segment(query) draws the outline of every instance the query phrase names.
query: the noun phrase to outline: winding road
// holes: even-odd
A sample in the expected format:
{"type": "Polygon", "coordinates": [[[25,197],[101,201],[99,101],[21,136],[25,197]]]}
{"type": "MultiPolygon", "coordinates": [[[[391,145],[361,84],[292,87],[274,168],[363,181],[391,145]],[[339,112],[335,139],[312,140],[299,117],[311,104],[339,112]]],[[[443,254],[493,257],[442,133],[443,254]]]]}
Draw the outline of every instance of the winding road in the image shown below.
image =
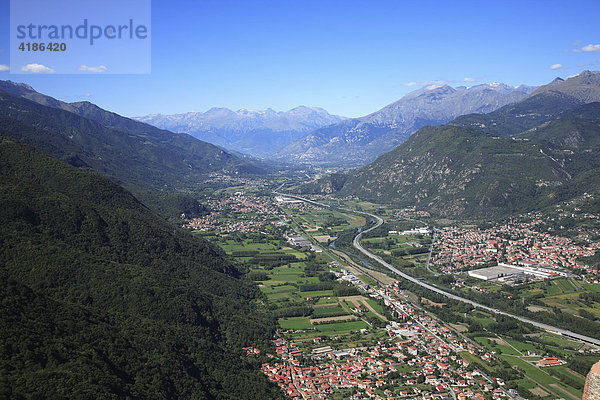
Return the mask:
{"type": "MultiPolygon", "coordinates": [[[[477,308],[500,315],[504,315],[526,323],[530,324],[539,328],[580,340],[580,341],[600,346],[600,340],[542,323],[523,317],[495,309],[478,303],[469,299],[461,297],[445,291],[411,276],[399,270],[376,255],[363,248],[360,242],[362,235],[371,231],[383,225],[384,221],[381,217],[369,213],[342,208],[337,207],[337,209],[351,213],[368,216],[377,222],[370,228],[360,232],[354,237],[353,246],[362,253],[404,279],[451,299],[469,304],[477,308]]],[[[293,198],[325,208],[332,208],[331,206],[298,196],[276,192],[281,188],[277,188],[272,192],[278,195],[293,198]]]]}

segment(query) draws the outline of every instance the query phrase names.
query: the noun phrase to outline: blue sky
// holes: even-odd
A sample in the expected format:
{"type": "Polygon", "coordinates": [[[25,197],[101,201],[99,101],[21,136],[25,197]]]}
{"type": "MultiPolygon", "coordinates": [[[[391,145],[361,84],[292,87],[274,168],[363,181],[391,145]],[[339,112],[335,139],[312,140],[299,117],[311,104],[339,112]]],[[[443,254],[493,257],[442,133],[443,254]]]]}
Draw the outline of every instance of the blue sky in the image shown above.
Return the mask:
{"type": "MultiPolygon", "coordinates": [[[[429,81],[443,81],[455,86],[497,81],[513,85],[521,84],[540,85],[560,76],[565,78],[587,69],[600,69],[600,30],[598,26],[600,1],[380,1],[376,0],[312,1],[234,1],[220,0],[170,1],[152,0],[152,73],[147,75],[113,75],[109,74],[71,75],[49,74],[18,75],[0,72],[0,78],[29,83],[37,90],[66,101],[89,100],[105,108],[127,116],[207,110],[216,107],[286,110],[299,105],[318,106],[344,116],[361,116],[377,110],[429,81]]],[[[0,65],[9,65],[9,2],[0,0],[0,65]]]]}

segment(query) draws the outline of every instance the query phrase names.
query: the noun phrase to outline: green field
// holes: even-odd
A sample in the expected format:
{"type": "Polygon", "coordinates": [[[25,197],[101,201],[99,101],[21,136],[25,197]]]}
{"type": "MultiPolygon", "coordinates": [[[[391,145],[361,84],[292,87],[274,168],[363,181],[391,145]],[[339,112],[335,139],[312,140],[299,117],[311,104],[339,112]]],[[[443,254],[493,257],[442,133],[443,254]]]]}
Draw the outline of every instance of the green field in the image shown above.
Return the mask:
{"type": "Polygon", "coordinates": [[[365,283],[371,286],[378,286],[378,283],[372,278],[366,275],[362,274],[356,276],[365,283]]]}
{"type": "Polygon", "coordinates": [[[501,357],[510,364],[515,366],[522,370],[528,376],[542,385],[553,391],[557,391],[558,390],[549,385],[557,384],[579,398],[582,396],[582,392],[563,383],[554,377],[542,370],[517,357],[506,355],[502,355],[501,357]]]}
{"type": "Polygon", "coordinates": [[[264,288],[260,289],[266,294],[271,294],[280,293],[291,292],[297,290],[297,288],[293,286],[289,285],[281,285],[277,286],[268,286],[264,288]]]}
{"type": "Polygon", "coordinates": [[[290,318],[280,318],[278,322],[282,329],[300,330],[313,328],[313,325],[310,324],[310,317],[292,317],[290,318]]]}
{"type": "Polygon", "coordinates": [[[545,344],[553,345],[558,347],[567,349],[578,350],[582,345],[581,343],[570,340],[566,338],[554,335],[548,334],[544,334],[540,339],[541,342],[545,344]]]}
{"type": "Polygon", "coordinates": [[[487,372],[492,373],[494,372],[494,369],[488,364],[474,355],[466,351],[461,351],[463,352],[459,352],[460,356],[462,357],[470,363],[478,365],[487,371],[487,372]]]}
{"type": "Polygon", "coordinates": [[[572,371],[568,368],[564,366],[559,366],[555,367],[551,367],[547,368],[547,372],[552,375],[562,380],[565,376],[567,379],[571,379],[578,383],[581,388],[585,385],[585,380],[580,376],[572,371]]]}
{"type": "Polygon", "coordinates": [[[365,321],[358,321],[353,321],[336,323],[328,324],[314,325],[314,327],[320,332],[327,334],[341,334],[348,333],[352,331],[359,331],[360,329],[369,328],[369,325],[364,322],[365,321]]]}
{"type": "Polygon", "coordinates": [[[328,297],[330,298],[324,297],[320,297],[322,298],[319,298],[316,304],[317,305],[331,304],[338,303],[338,302],[337,298],[333,297],[328,297]]]}
{"type": "Polygon", "coordinates": [[[520,359],[520,358],[508,355],[502,355],[501,357],[510,364],[516,366],[520,369],[524,371],[527,375],[536,381],[544,385],[548,385],[553,383],[557,383],[557,380],[550,375],[544,372],[540,369],[520,359]]]}
{"type": "Polygon", "coordinates": [[[495,343],[493,339],[490,339],[486,337],[476,337],[475,340],[487,348],[494,350],[499,354],[518,355],[522,355],[516,350],[510,346],[495,343]]]}
{"type": "Polygon", "coordinates": [[[513,339],[505,338],[505,341],[512,345],[515,348],[521,352],[525,354],[528,351],[536,351],[535,347],[532,344],[528,343],[524,343],[513,339]]]}
{"type": "Polygon", "coordinates": [[[372,299],[366,299],[367,303],[378,313],[382,315],[384,314],[384,311],[383,306],[380,305],[376,300],[372,299]]]}
{"type": "Polygon", "coordinates": [[[348,314],[347,313],[341,306],[338,305],[334,307],[320,308],[314,309],[312,315],[313,318],[317,318],[321,315],[326,315],[335,313],[339,313],[340,315],[344,314],[348,314]]]}
{"type": "Polygon", "coordinates": [[[481,323],[482,326],[486,327],[490,325],[496,321],[491,318],[485,317],[475,317],[469,316],[469,318],[478,322],[481,323]]]}

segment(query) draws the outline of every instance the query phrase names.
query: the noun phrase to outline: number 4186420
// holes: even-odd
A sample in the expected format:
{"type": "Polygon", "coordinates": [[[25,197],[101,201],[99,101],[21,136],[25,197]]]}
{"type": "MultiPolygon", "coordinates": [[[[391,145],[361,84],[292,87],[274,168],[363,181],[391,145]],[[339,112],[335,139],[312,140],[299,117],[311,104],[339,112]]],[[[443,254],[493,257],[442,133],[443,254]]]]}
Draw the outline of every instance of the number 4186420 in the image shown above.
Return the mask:
{"type": "Polygon", "coordinates": [[[28,43],[23,42],[19,45],[18,49],[22,51],[66,51],[66,43],[28,43]]]}

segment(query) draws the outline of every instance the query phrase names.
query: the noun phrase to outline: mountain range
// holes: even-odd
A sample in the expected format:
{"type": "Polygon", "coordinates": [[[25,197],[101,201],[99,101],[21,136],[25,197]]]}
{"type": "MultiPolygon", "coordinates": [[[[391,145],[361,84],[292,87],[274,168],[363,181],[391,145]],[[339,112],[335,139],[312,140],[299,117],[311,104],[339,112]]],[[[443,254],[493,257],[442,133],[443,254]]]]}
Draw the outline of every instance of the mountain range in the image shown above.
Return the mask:
{"type": "Polygon", "coordinates": [[[472,218],[497,216],[539,208],[573,198],[587,192],[600,191],[600,72],[586,71],[565,81],[556,80],[538,89],[525,99],[487,114],[473,114],[459,117],[446,125],[423,127],[399,146],[366,166],[346,174],[335,174],[307,184],[300,188],[301,192],[337,193],[344,196],[356,196],[361,199],[393,204],[397,206],[417,206],[449,218],[472,218]]]}
{"type": "Polygon", "coordinates": [[[251,399],[282,398],[282,393],[263,376],[256,364],[241,358],[241,347],[270,342],[276,327],[273,317],[257,308],[261,292],[244,277],[244,266],[233,262],[221,249],[165,220],[164,216],[205,212],[201,205],[186,193],[200,189],[203,179],[212,173],[235,175],[266,173],[258,166],[185,134],[177,134],[117,115],[88,102],[66,103],[41,94],[26,85],[0,81],[0,286],[1,396],[5,398],[117,398],[158,398],[251,399]],[[165,211],[162,217],[151,210],[165,211]]]}
{"type": "Polygon", "coordinates": [[[479,85],[467,88],[463,86],[455,88],[445,85],[430,85],[410,93],[398,101],[364,117],[345,120],[333,125],[316,130],[308,135],[290,144],[273,156],[277,159],[328,166],[337,166],[354,167],[366,164],[400,144],[421,127],[428,125],[442,125],[461,115],[472,113],[488,113],[506,105],[523,99],[537,88],[525,85],[514,87],[499,83],[479,85]]]}
{"type": "Polygon", "coordinates": [[[235,111],[225,108],[212,108],[205,112],[191,112],[171,115],[153,114],[135,119],[160,128],[176,132],[182,132],[187,133],[201,140],[209,142],[227,149],[259,157],[267,157],[294,141],[319,128],[341,122],[344,118],[336,115],[332,115],[322,108],[301,106],[284,112],[278,112],[271,109],[261,110],[254,110],[242,109],[235,111]]]}
{"type": "Polygon", "coordinates": [[[265,172],[264,166],[231,154],[216,146],[196,139],[186,134],[173,133],[105,110],[89,102],[66,103],[36,92],[31,86],[0,80],[0,134],[30,145],[72,165],[97,171],[108,175],[118,183],[140,188],[166,191],[187,190],[197,186],[209,173],[220,172],[231,174],[260,174],[265,172]]]}

